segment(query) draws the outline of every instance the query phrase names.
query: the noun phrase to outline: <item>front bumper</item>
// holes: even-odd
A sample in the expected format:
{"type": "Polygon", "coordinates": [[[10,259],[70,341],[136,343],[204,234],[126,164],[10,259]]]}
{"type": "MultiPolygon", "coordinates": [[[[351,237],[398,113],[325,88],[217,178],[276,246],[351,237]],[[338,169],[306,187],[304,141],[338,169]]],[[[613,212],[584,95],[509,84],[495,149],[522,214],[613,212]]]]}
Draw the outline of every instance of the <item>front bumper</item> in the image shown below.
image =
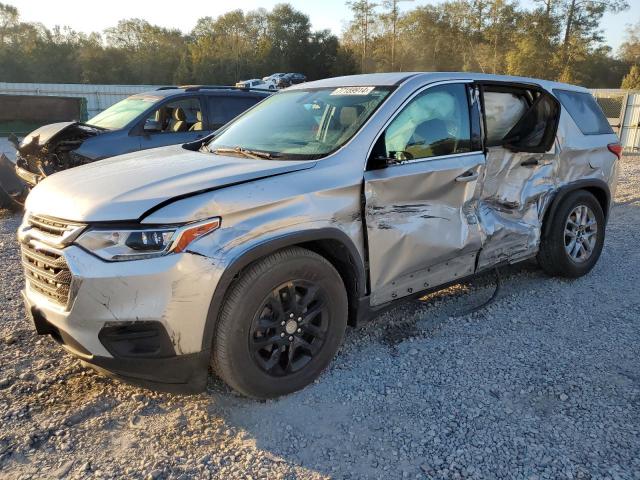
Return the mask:
{"type": "Polygon", "coordinates": [[[63,252],[73,277],[74,293],[67,306],[58,305],[27,285],[23,293],[26,309],[38,333],[50,335],[68,351],[96,370],[134,384],[159,390],[188,393],[202,391],[206,386],[210,349],[202,344],[208,309],[219,274],[207,257],[185,253],[131,262],[104,262],[76,246],[69,246],[63,252]]]}

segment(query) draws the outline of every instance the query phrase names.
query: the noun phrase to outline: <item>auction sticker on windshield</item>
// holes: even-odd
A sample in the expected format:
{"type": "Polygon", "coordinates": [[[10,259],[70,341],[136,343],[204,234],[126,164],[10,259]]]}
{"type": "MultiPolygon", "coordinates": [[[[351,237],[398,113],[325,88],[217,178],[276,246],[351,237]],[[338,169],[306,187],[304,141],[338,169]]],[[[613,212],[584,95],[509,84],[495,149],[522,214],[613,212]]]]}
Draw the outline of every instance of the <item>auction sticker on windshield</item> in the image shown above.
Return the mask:
{"type": "Polygon", "coordinates": [[[334,90],[331,94],[332,96],[337,95],[367,95],[373,91],[376,87],[341,87],[334,90]]]}

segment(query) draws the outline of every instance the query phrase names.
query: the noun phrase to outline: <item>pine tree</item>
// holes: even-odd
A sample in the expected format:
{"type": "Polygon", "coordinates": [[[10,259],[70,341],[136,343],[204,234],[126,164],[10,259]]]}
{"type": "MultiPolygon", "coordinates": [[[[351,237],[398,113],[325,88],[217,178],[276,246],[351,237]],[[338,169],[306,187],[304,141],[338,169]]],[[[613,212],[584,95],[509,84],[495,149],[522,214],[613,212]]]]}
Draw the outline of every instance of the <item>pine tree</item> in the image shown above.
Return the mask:
{"type": "Polygon", "coordinates": [[[621,88],[626,89],[640,89],[640,66],[636,65],[633,65],[630,70],[628,74],[624,77],[622,83],[621,88]]]}

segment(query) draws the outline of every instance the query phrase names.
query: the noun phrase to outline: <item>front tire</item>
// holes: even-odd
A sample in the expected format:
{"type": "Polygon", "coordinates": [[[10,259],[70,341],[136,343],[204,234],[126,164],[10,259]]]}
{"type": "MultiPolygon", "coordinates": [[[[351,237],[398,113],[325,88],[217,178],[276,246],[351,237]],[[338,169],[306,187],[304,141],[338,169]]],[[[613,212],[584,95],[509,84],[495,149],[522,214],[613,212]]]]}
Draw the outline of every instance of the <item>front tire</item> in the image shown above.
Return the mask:
{"type": "Polygon", "coordinates": [[[605,218],[601,205],[591,193],[584,190],[578,190],[568,194],[560,203],[553,217],[547,220],[549,224],[545,228],[538,256],[538,262],[545,272],[551,275],[575,278],[585,275],[594,267],[598,260],[603,247],[605,235],[605,218]]]}
{"type": "Polygon", "coordinates": [[[348,302],[344,284],[338,272],[324,257],[303,248],[293,247],[277,252],[250,265],[233,284],[225,299],[216,328],[213,342],[212,367],[219,377],[239,393],[254,398],[273,398],[302,389],[316,379],[333,358],[342,341],[347,322],[348,302]]]}

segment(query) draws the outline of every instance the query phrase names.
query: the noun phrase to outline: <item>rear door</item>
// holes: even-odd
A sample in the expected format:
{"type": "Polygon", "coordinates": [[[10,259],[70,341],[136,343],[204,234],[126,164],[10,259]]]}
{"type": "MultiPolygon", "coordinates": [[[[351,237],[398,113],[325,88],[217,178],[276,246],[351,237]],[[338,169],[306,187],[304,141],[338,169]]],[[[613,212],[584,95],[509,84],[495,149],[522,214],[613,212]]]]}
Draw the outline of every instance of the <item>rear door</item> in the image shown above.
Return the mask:
{"type": "Polygon", "coordinates": [[[559,116],[559,104],[553,96],[538,86],[513,84],[481,82],[475,85],[481,92],[485,133],[486,157],[486,172],[480,197],[478,212],[483,238],[483,247],[478,259],[478,269],[482,270],[501,263],[518,261],[536,253],[539,243],[542,218],[547,194],[555,187],[559,151],[556,141],[556,135],[559,116]]]}
{"type": "Polygon", "coordinates": [[[388,124],[375,144],[365,173],[364,188],[372,304],[377,305],[472,274],[475,269],[475,258],[481,246],[481,236],[474,210],[474,203],[479,197],[478,179],[483,175],[485,159],[480,142],[479,100],[466,82],[436,84],[417,92],[388,124]]]}

